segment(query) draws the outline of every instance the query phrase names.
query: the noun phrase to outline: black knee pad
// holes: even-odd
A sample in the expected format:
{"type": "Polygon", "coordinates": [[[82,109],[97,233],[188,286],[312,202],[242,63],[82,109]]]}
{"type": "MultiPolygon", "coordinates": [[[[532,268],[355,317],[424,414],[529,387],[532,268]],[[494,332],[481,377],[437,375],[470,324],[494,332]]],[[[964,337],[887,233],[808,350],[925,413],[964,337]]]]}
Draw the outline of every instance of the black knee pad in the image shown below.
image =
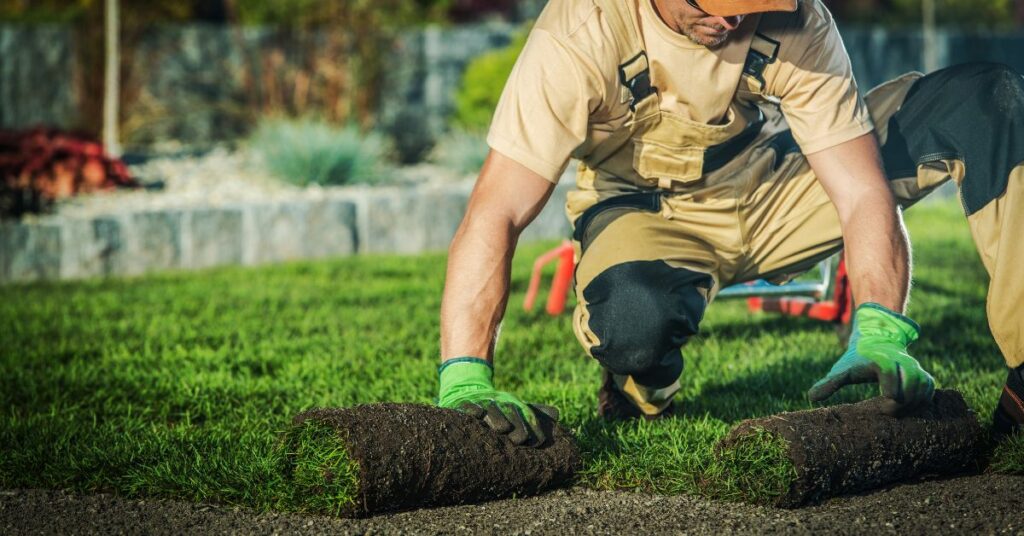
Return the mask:
{"type": "Polygon", "coordinates": [[[1024,160],[1024,77],[1008,66],[991,63],[969,63],[940,70],[918,80],[909,91],[900,109],[890,120],[888,140],[881,151],[887,174],[891,179],[915,175],[918,165],[945,159],[958,159],[965,163],[965,175],[961,189],[964,208],[969,216],[1005,192],[1010,171],[1024,160]]]}
{"type": "Polygon", "coordinates": [[[603,272],[587,285],[583,292],[589,314],[589,328],[598,338],[599,344],[591,348],[591,354],[613,373],[631,375],[641,385],[657,388],[668,386],[678,378],[684,368],[680,348],[690,336],[696,334],[707,303],[702,290],[709,291],[714,282],[709,275],[671,266],[663,261],[634,261],[613,266],[603,272]]]}

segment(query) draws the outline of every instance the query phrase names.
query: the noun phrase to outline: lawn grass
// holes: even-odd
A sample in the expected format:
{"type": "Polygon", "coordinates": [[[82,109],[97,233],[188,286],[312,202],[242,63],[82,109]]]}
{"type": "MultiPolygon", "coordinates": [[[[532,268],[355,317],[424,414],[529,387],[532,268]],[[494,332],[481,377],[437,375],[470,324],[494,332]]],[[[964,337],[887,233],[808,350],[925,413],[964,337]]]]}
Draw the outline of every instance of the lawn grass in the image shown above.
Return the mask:
{"type": "MultiPolygon", "coordinates": [[[[0,487],[110,490],[129,496],[169,497],[283,510],[325,510],[323,502],[304,491],[314,487],[338,504],[351,492],[351,479],[337,478],[325,486],[292,464],[280,438],[294,414],[314,406],[342,406],[381,401],[432,402],[436,392],[439,309],[446,257],[437,254],[415,257],[377,256],[253,269],[233,268],[131,279],[0,287],[0,386],[0,487]]],[[[714,303],[700,332],[684,350],[687,362],[680,395],[683,417],[659,423],[605,424],[594,415],[600,367],[584,355],[573,337],[568,315],[555,318],[520,310],[532,259],[551,244],[525,246],[515,258],[511,303],[498,348],[496,384],[529,400],[555,405],[580,441],[585,459],[580,484],[603,489],[638,489],[662,493],[691,493],[720,498],[758,500],[774,494],[788,470],[757,462],[775,444],[732,460],[717,459],[712,447],[738,420],[809,407],[804,391],[827,370],[841,351],[832,327],[812,320],[748,313],[742,301],[714,303]]],[[[987,424],[1006,374],[1002,358],[990,336],[983,313],[987,280],[956,202],[915,207],[907,215],[915,247],[915,283],[909,315],[923,325],[924,335],[911,349],[942,386],[959,388],[987,424]]],[[[1005,471],[1024,471],[1024,441],[1016,441],[998,452],[994,466],[1005,471]]],[[[343,455],[324,447],[321,435],[305,438],[311,452],[344,471],[354,471],[343,455]]],[[[863,385],[840,394],[840,401],[852,401],[874,392],[863,385]]]]}

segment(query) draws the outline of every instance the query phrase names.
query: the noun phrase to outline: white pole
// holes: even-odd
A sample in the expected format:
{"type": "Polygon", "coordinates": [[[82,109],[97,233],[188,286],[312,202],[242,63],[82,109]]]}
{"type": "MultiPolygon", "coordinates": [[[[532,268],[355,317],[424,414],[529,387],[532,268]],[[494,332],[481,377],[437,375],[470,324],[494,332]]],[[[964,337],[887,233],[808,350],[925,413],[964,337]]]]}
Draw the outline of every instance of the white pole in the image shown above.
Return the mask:
{"type": "Polygon", "coordinates": [[[922,5],[923,37],[923,43],[924,49],[922,57],[925,74],[933,72],[939,68],[938,45],[938,38],[936,24],[936,0],[923,0],[922,5]]]}
{"type": "Polygon", "coordinates": [[[113,156],[119,156],[121,152],[119,141],[118,123],[119,109],[119,67],[120,63],[119,44],[119,17],[118,0],[106,0],[106,20],[105,24],[106,46],[103,128],[103,142],[108,153],[113,156]]]}

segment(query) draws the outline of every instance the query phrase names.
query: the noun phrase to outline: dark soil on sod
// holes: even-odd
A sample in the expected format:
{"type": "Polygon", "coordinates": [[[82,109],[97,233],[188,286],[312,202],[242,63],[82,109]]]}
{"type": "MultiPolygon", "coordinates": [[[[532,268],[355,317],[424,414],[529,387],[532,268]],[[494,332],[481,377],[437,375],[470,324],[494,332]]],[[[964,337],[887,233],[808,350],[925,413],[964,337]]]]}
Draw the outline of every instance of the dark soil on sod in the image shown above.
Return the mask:
{"type": "Polygon", "coordinates": [[[904,413],[899,417],[887,415],[889,399],[878,397],[857,403],[786,413],[744,421],[730,432],[718,446],[719,450],[731,448],[746,439],[764,432],[783,438],[788,445],[788,457],[797,473],[787,492],[776,499],[775,506],[792,507],[818,503],[829,497],[861,492],[926,475],[944,476],[980,470],[988,447],[988,434],[958,391],[940,390],[935,393],[933,403],[904,413]]]}
{"type": "Polygon", "coordinates": [[[472,416],[459,412],[427,405],[384,403],[337,409],[315,409],[301,413],[293,419],[296,426],[325,425],[336,431],[339,443],[344,445],[350,459],[358,463],[358,488],[354,505],[342,513],[347,516],[361,516],[416,507],[474,503],[485,499],[532,495],[559,486],[571,480],[580,464],[579,453],[569,433],[546,418],[542,423],[549,439],[543,447],[516,446],[472,416]]]}
{"type": "Polygon", "coordinates": [[[1024,534],[1021,495],[1024,490],[1024,477],[988,474],[896,486],[869,494],[836,499],[811,508],[788,510],[709,501],[687,496],[671,497],[622,492],[601,492],[575,488],[524,499],[512,499],[476,505],[434,508],[354,520],[312,515],[259,513],[244,509],[173,501],[131,500],[104,494],[81,495],[55,491],[0,491],[0,534],[41,534],[64,533],[89,534],[438,534],[641,534],[754,534],[775,533],[798,534],[1024,534]]]}

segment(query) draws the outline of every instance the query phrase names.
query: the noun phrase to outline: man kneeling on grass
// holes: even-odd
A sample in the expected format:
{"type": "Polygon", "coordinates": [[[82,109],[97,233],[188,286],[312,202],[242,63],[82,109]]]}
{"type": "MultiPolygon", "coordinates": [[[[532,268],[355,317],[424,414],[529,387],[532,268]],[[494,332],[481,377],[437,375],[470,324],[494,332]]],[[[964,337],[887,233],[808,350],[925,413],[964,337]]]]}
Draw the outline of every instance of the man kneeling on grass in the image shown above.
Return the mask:
{"type": "Polygon", "coordinates": [[[809,393],[811,401],[822,401],[847,384],[878,382],[893,411],[931,401],[935,381],[906,350],[921,332],[916,322],[903,315],[909,284],[908,245],[898,206],[909,206],[949,179],[956,181],[977,247],[991,279],[987,307],[991,328],[1011,370],[994,421],[996,434],[1009,435],[1024,423],[1024,317],[1015,310],[1024,299],[1024,279],[1017,271],[1024,259],[1011,233],[1024,227],[1024,78],[1001,64],[966,64],[924,76],[912,72],[859,97],[847,54],[829,12],[819,0],[551,0],[540,17],[505,88],[487,138],[491,149],[451,249],[442,309],[442,357],[439,405],[472,412],[517,444],[538,444],[536,407],[492,386],[494,340],[508,297],[510,263],[518,235],[542,208],[571,156],[582,161],[567,203],[577,255],[575,333],[585,349],[605,369],[597,412],[607,419],[671,416],[684,361],[679,348],[696,333],[705,309],[721,288],[755,279],[782,280],[845,248],[856,307],[849,348],[809,393]]]}

